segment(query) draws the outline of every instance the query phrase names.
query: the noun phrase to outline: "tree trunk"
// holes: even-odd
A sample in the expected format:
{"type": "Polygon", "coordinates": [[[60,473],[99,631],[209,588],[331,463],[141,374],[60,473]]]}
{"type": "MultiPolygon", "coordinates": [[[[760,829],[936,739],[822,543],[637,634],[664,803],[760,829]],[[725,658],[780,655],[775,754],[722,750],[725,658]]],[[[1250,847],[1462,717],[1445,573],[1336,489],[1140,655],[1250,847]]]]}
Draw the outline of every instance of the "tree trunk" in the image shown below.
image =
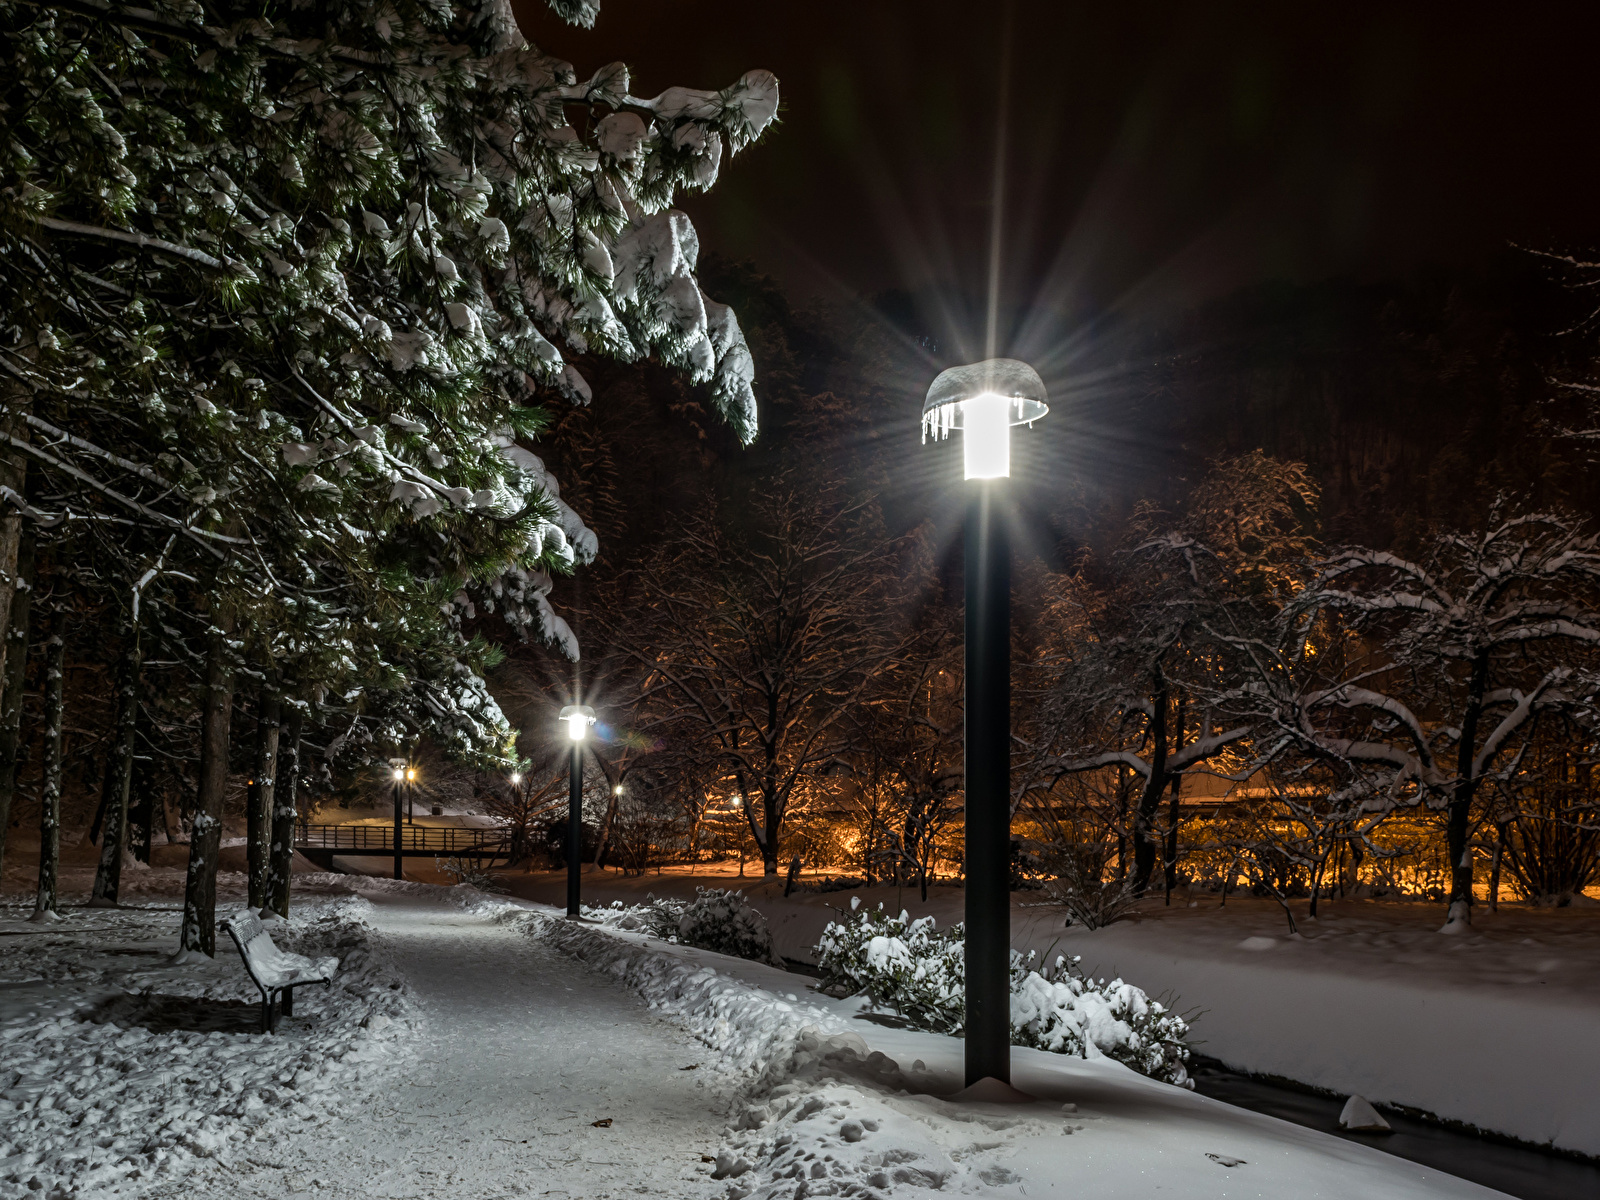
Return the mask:
{"type": "Polygon", "coordinates": [[[195,815],[191,835],[179,955],[196,952],[215,957],[215,910],[217,860],[220,849],[222,811],[228,765],[229,738],[233,692],[233,675],[229,659],[228,637],[233,623],[230,615],[215,614],[208,635],[205,685],[201,715],[201,749],[195,815]]]}
{"type": "Polygon", "coordinates": [[[248,904],[253,911],[268,906],[268,884],[269,846],[273,817],[276,763],[281,724],[281,702],[269,679],[261,687],[258,708],[256,758],[247,817],[248,871],[248,904]]]}
{"type": "Polygon", "coordinates": [[[1133,890],[1135,895],[1145,895],[1154,872],[1159,846],[1154,826],[1162,792],[1169,781],[1166,773],[1168,696],[1164,679],[1157,670],[1152,698],[1152,719],[1150,729],[1151,752],[1150,771],[1141,794],[1135,816],[1134,843],[1134,870],[1133,890]]]}
{"type": "Polygon", "coordinates": [[[1492,864],[1489,891],[1489,909],[1492,914],[1498,911],[1501,870],[1506,840],[1507,821],[1499,821],[1497,825],[1497,839],[1492,864]]]}
{"type": "Polygon", "coordinates": [[[1181,775],[1172,779],[1170,789],[1168,824],[1165,839],[1163,867],[1166,905],[1170,906],[1171,896],[1176,884],[1176,870],[1178,854],[1178,842],[1181,796],[1181,775]]]}
{"type": "MultiPolygon", "coordinates": [[[[0,621],[9,614],[19,579],[31,580],[31,570],[26,573],[19,571],[19,561],[22,555],[27,519],[10,504],[0,502],[0,621]]],[[[26,441],[28,426],[20,417],[20,411],[31,406],[31,400],[14,384],[7,388],[6,407],[9,411],[0,420],[0,430],[26,441]]],[[[8,487],[19,496],[25,495],[27,461],[22,452],[0,451],[0,486],[8,487]]],[[[0,642],[0,678],[6,678],[5,665],[9,647],[0,642]]]]}
{"type": "Polygon", "coordinates": [[[24,528],[21,533],[15,573],[16,580],[5,631],[6,657],[3,689],[0,693],[0,870],[4,865],[4,854],[21,750],[20,729],[24,703],[25,676],[34,575],[35,541],[31,528],[24,528]]]}
{"type": "Polygon", "coordinates": [[[777,837],[778,811],[776,798],[763,788],[763,811],[765,822],[765,836],[761,842],[763,861],[763,876],[774,876],[778,874],[777,859],[778,841],[777,837]]]}
{"type": "Polygon", "coordinates": [[[91,905],[116,907],[119,899],[120,877],[128,821],[127,817],[133,769],[136,724],[140,705],[141,648],[139,623],[136,615],[129,622],[119,681],[113,750],[102,805],[106,813],[100,860],[94,884],[91,905]]]}
{"type": "Polygon", "coordinates": [[[40,850],[35,919],[43,919],[46,914],[58,915],[58,886],[60,843],[60,807],[62,784],[62,752],[64,645],[63,636],[65,616],[58,616],[53,620],[51,633],[45,643],[44,716],[43,746],[44,752],[40,818],[40,850]]]}
{"type": "MultiPolygon", "coordinates": [[[[1165,892],[1165,904],[1169,907],[1176,880],[1181,794],[1181,776],[1174,776],[1171,781],[1168,827],[1166,832],[1163,859],[1163,868],[1165,892]]],[[[1176,704],[1174,736],[1175,748],[1182,749],[1184,743],[1187,693],[1180,690],[1176,704]]]]}
{"type": "Polygon", "coordinates": [[[297,705],[291,708],[279,749],[272,814],[266,903],[266,907],[286,919],[289,914],[291,873],[301,737],[304,719],[302,709],[297,705]]]}
{"type": "Polygon", "coordinates": [[[1487,683],[1488,655],[1480,655],[1473,663],[1458,752],[1457,777],[1447,809],[1446,839],[1451,878],[1446,928],[1470,926],[1471,918],[1473,870],[1470,841],[1470,813],[1477,781],[1474,775],[1477,730],[1487,683]]]}
{"type": "Polygon", "coordinates": [[[597,831],[596,844],[593,859],[593,866],[599,871],[608,841],[610,829],[618,811],[620,780],[613,777],[612,767],[597,751],[593,756],[606,781],[609,798],[608,806],[597,831]]]}

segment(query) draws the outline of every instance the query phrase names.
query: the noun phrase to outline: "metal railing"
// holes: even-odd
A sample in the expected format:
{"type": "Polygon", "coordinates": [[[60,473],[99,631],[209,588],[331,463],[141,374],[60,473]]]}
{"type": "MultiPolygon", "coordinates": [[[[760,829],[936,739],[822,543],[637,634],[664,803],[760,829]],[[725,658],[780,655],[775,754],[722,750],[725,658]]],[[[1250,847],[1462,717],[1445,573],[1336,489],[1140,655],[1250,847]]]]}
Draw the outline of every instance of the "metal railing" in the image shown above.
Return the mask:
{"type": "MultiPolygon", "coordinates": [[[[493,828],[440,827],[408,825],[402,827],[400,848],[404,851],[449,855],[466,853],[505,852],[506,831],[493,828]]],[[[296,825],[295,849],[306,849],[379,854],[395,850],[392,825],[303,825],[296,825]]]]}

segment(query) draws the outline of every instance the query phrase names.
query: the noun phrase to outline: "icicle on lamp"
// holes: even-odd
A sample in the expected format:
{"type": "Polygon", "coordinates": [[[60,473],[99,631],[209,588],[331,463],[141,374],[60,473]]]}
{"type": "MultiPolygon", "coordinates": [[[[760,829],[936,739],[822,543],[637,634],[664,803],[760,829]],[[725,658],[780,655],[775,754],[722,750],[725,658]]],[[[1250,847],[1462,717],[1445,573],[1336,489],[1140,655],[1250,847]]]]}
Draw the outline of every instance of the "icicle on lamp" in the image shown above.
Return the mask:
{"type": "Polygon", "coordinates": [[[1031,424],[1048,413],[1047,395],[1042,379],[1031,366],[1014,359],[991,359],[979,363],[949,368],[936,377],[929,389],[922,413],[923,442],[931,435],[937,440],[946,440],[953,429],[963,433],[965,479],[988,479],[1009,477],[1009,430],[1012,425],[1031,424]]]}

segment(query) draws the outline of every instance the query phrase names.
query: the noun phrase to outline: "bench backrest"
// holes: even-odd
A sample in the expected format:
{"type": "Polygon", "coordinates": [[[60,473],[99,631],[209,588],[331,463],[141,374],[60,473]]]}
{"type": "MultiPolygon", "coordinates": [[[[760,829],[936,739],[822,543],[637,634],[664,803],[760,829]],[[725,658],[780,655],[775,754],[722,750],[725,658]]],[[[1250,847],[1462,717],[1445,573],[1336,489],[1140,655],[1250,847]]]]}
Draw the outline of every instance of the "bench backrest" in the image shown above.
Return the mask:
{"type": "Polygon", "coordinates": [[[277,949],[256,913],[248,910],[225,919],[223,925],[234,939],[253,974],[256,966],[263,965],[275,955],[277,949]]]}

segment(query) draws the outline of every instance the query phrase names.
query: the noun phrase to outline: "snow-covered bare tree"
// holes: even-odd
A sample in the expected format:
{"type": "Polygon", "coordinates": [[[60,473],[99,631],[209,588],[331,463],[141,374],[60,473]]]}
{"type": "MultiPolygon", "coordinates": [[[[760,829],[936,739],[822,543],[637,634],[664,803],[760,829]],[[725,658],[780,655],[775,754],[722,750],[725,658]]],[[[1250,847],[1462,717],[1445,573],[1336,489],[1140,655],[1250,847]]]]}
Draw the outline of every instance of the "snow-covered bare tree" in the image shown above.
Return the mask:
{"type": "Polygon", "coordinates": [[[626,601],[605,627],[607,640],[634,665],[633,730],[647,740],[692,747],[702,761],[701,779],[725,783],[738,797],[767,874],[776,874],[784,820],[798,793],[823,772],[844,767],[840,757],[848,745],[848,717],[902,638],[895,624],[894,545],[883,536],[870,506],[843,502],[779,482],[729,502],[727,512],[702,514],[627,579],[626,601]]]}
{"type": "Polygon", "coordinates": [[[1438,534],[1415,560],[1359,547],[1332,552],[1321,561],[1318,576],[1288,611],[1300,635],[1279,658],[1263,658],[1262,679],[1286,680],[1298,672],[1302,682],[1279,695],[1279,730],[1335,758],[1391,773],[1391,789],[1414,788],[1417,798],[1445,811],[1446,849],[1452,873],[1446,930],[1467,928],[1473,899],[1473,825],[1487,786],[1508,777],[1542,713],[1586,713],[1593,705],[1600,638],[1600,539],[1575,517],[1557,512],[1520,513],[1498,504],[1484,532],[1438,534]]]}
{"type": "Polygon", "coordinates": [[[1140,776],[1140,793],[1132,812],[1133,890],[1144,893],[1162,857],[1169,875],[1175,870],[1180,791],[1185,775],[1247,771],[1255,722],[1238,718],[1229,701],[1238,684],[1232,640],[1245,631],[1267,631],[1302,579],[1318,493],[1302,464],[1279,462],[1258,452],[1218,462],[1192,494],[1185,513],[1176,518],[1147,506],[1135,515],[1128,547],[1119,554],[1111,584],[1098,585],[1083,573],[1060,578],[1047,620],[1057,636],[1033,672],[1041,677],[1035,765],[1022,789],[1049,788],[1065,774],[1126,768],[1140,776]],[[1157,822],[1164,797],[1170,807],[1164,829],[1157,822]]]}

